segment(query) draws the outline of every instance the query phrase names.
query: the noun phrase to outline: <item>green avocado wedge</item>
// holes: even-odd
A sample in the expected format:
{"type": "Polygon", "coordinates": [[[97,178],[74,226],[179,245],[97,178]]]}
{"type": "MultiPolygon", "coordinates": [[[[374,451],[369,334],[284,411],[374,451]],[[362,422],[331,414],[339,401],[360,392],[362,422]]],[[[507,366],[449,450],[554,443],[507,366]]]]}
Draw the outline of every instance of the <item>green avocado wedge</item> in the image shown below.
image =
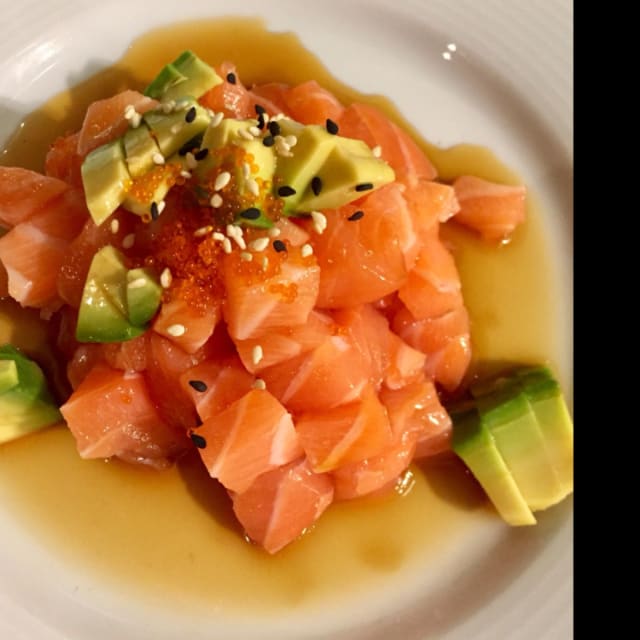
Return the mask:
{"type": "Polygon", "coordinates": [[[0,346],[0,444],[13,440],[62,421],[62,417],[48,389],[45,377],[39,366],[10,344],[0,346]]]}

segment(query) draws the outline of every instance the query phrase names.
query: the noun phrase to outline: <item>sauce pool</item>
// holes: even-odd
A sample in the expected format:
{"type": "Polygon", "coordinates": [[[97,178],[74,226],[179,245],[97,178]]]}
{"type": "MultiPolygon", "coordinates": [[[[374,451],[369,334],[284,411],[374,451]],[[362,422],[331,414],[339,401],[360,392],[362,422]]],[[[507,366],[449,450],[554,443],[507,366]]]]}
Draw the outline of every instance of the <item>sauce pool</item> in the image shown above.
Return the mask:
{"type": "MultiPolygon", "coordinates": [[[[211,480],[194,454],[167,472],[157,472],[120,463],[80,460],[68,429],[59,426],[0,447],[0,500],[31,533],[71,564],[126,593],[160,603],[169,599],[176,607],[281,612],[312,605],[359,590],[381,588],[417,562],[427,562],[455,539],[455,533],[479,519],[496,518],[475,482],[456,459],[447,455],[412,467],[407,492],[333,505],[308,534],[273,557],[244,541],[223,488],[211,480]]],[[[363,100],[377,105],[416,137],[445,180],[466,172],[499,182],[514,183],[520,180],[487,150],[470,144],[442,150],[421,140],[387,98],[365,96],[337,81],[293,34],[269,32],[257,19],[216,19],[156,30],[136,41],[118,63],[77,86],[58,95],[28,117],[2,152],[0,163],[42,171],[45,154],[54,137],[79,128],[89,103],[127,88],[143,88],[166,62],[188,47],[211,64],[233,60],[244,83],[278,81],[293,84],[314,78],[345,103],[363,100]]],[[[530,203],[527,220],[507,246],[490,246],[452,224],[442,229],[461,273],[465,300],[471,314],[474,363],[558,361],[561,346],[553,331],[557,321],[551,260],[540,260],[548,252],[539,215],[530,203]]],[[[44,353],[37,315],[0,300],[0,344],[7,341],[44,353]]]]}

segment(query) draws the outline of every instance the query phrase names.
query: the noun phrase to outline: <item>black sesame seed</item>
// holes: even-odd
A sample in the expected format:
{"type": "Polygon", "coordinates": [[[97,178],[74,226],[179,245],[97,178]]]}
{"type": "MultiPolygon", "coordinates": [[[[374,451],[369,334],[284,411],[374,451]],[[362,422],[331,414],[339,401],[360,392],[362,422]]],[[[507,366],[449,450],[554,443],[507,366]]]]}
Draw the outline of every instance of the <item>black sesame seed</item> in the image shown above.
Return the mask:
{"type": "Polygon", "coordinates": [[[370,190],[374,188],[374,185],[371,183],[361,183],[355,186],[355,190],[359,192],[370,190]]]}
{"type": "Polygon", "coordinates": [[[281,240],[278,239],[273,241],[273,246],[276,252],[280,252],[288,250],[287,249],[285,243],[281,240]]]}
{"type": "Polygon", "coordinates": [[[263,130],[265,126],[265,121],[264,114],[259,114],[257,118],[257,125],[259,129],[263,130]]]}
{"type": "Polygon", "coordinates": [[[361,219],[364,215],[364,211],[360,210],[356,211],[352,215],[347,218],[350,221],[356,221],[361,219]]]}
{"type": "Polygon", "coordinates": [[[262,142],[264,146],[269,147],[273,146],[275,144],[275,140],[274,136],[270,135],[268,135],[263,138],[262,142]]]}
{"type": "Polygon", "coordinates": [[[226,79],[230,84],[236,84],[237,79],[235,74],[231,72],[227,74],[226,79]]]}
{"type": "Polygon", "coordinates": [[[291,196],[296,194],[296,190],[292,187],[288,185],[283,185],[278,188],[277,192],[280,197],[286,197],[291,196]]]}
{"type": "Polygon", "coordinates": [[[185,122],[190,123],[192,123],[195,119],[197,114],[195,106],[192,106],[187,112],[185,116],[185,122]]]}
{"type": "Polygon", "coordinates": [[[189,380],[189,385],[194,389],[199,392],[203,392],[207,391],[208,387],[207,387],[206,383],[200,380],[189,380]]]}
{"type": "Polygon", "coordinates": [[[253,207],[251,207],[241,212],[240,212],[239,216],[245,219],[251,220],[255,220],[259,218],[261,214],[260,209],[253,207]]]}
{"type": "Polygon", "coordinates": [[[206,448],[207,444],[207,442],[205,438],[200,435],[191,432],[190,437],[192,441],[197,448],[202,449],[206,448]]]}
{"type": "Polygon", "coordinates": [[[337,123],[330,119],[326,119],[326,128],[329,133],[333,135],[334,135],[338,134],[339,128],[337,123]]]}
{"type": "Polygon", "coordinates": [[[160,214],[158,204],[154,201],[151,203],[150,210],[152,220],[157,220],[160,214]]]}
{"type": "Polygon", "coordinates": [[[318,176],[316,176],[312,179],[311,184],[311,188],[314,194],[314,195],[318,196],[321,193],[323,184],[321,178],[318,176]]]}
{"type": "Polygon", "coordinates": [[[194,154],[195,159],[198,161],[204,160],[208,155],[209,153],[209,149],[207,148],[202,148],[194,154]]]}
{"type": "Polygon", "coordinates": [[[266,110],[263,106],[259,104],[255,104],[254,107],[256,114],[260,115],[264,115],[266,112],[266,110]]]}
{"type": "Polygon", "coordinates": [[[186,156],[186,154],[192,151],[197,148],[197,144],[195,144],[193,140],[189,140],[179,149],[178,154],[181,156],[186,156]]]}
{"type": "Polygon", "coordinates": [[[271,134],[274,136],[280,135],[281,131],[280,124],[276,121],[270,121],[268,125],[268,128],[271,134]]]}

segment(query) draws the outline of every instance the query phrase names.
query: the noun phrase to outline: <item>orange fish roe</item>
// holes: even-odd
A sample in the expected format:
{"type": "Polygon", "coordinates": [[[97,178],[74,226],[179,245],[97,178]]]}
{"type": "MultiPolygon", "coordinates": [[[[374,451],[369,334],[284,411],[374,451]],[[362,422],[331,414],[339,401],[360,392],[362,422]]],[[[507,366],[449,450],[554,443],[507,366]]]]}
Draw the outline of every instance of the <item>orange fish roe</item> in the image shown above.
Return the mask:
{"type": "Polygon", "coordinates": [[[179,164],[175,163],[170,163],[157,166],[134,180],[128,190],[128,193],[133,197],[142,202],[151,202],[154,198],[157,188],[162,184],[167,183],[170,187],[175,185],[180,175],[181,168],[179,164]]]}
{"type": "MultiPolygon", "coordinates": [[[[235,251],[226,257],[227,263],[239,277],[242,277],[249,285],[258,283],[274,276],[280,273],[282,264],[287,258],[286,252],[278,253],[270,247],[263,251],[253,253],[253,260],[247,261],[242,259],[239,252],[235,251]],[[266,257],[266,262],[262,261],[266,257]]],[[[259,237],[257,231],[255,237],[259,237]]]]}

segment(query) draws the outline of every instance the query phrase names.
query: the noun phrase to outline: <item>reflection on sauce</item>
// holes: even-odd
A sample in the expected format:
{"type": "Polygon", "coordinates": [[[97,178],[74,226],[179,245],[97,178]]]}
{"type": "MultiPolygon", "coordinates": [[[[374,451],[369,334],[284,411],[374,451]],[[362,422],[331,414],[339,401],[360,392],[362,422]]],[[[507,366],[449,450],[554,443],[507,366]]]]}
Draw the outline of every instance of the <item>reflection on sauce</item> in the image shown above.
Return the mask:
{"type": "MultiPolygon", "coordinates": [[[[163,473],[112,462],[80,460],[70,433],[60,426],[0,447],[0,501],[25,523],[27,529],[70,562],[131,593],[185,607],[280,611],[314,603],[365,587],[375,589],[420,559],[434,555],[474,518],[492,517],[477,485],[454,458],[446,456],[414,466],[414,486],[405,496],[392,495],[333,505],[309,534],[274,557],[244,541],[225,493],[207,474],[194,455],[163,473]]],[[[314,78],[347,103],[363,99],[380,107],[415,134],[387,99],[362,95],[338,82],[292,34],[269,33],[258,20],[225,19],[160,29],[136,41],[119,63],[53,99],[26,119],[3,153],[2,164],[41,169],[48,145],[55,136],[79,128],[85,108],[93,100],[129,87],[142,88],[160,67],[187,47],[215,65],[225,59],[236,62],[242,82],[273,81],[295,83],[314,78]]],[[[472,334],[476,361],[553,360],[560,350],[552,335],[556,312],[552,296],[552,280],[539,219],[531,209],[529,219],[507,247],[490,247],[451,224],[442,232],[455,253],[472,322],[472,334]]],[[[445,151],[421,142],[445,179],[467,172],[504,183],[518,180],[486,150],[465,144],[445,151]]],[[[0,342],[11,339],[35,346],[38,333],[24,334],[23,312],[3,301],[0,305],[0,342]]]]}

